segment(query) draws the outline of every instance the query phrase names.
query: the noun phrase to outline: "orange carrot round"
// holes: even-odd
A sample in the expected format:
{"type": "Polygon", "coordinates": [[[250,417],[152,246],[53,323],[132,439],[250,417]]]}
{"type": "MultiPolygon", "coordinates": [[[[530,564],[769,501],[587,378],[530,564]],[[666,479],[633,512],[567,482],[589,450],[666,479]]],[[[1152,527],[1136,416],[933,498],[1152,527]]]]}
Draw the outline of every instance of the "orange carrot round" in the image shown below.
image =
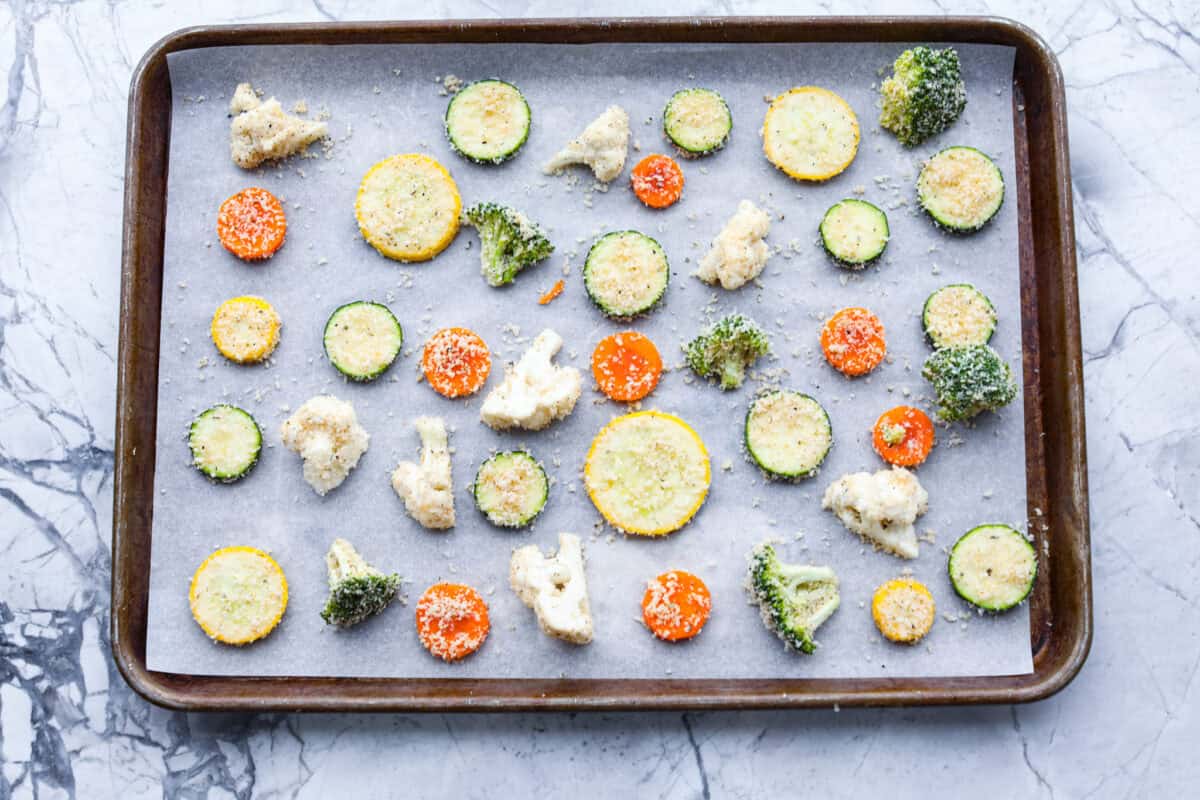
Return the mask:
{"type": "Polygon", "coordinates": [[[851,307],[840,310],[827,321],[820,335],[821,347],[828,362],[845,375],[853,377],[868,373],[880,364],[886,355],[886,344],[883,325],[876,316],[865,308],[851,307]]]}
{"type": "Polygon", "coordinates": [[[886,461],[896,466],[911,467],[922,464],[929,455],[934,444],[934,427],[929,417],[919,409],[907,406],[898,406],[883,413],[874,424],[872,441],[875,450],[886,461]]]}
{"type": "Polygon", "coordinates": [[[559,279],[550,289],[539,298],[538,303],[541,305],[547,305],[562,294],[565,285],[563,280],[559,279]]]}
{"type": "Polygon", "coordinates": [[[659,209],[668,207],[680,199],[684,184],[683,172],[677,163],[668,156],[654,153],[641,160],[633,169],[631,173],[632,188],[638,198],[648,207],[659,209]]]}
{"type": "Polygon", "coordinates": [[[222,245],[230,252],[244,260],[258,260],[268,258],[274,254],[283,243],[287,229],[286,216],[281,202],[269,191],[255,186],[236,193],[223,202],[218,210],[217,231],[222,245]]]}
{"type": "Polygon", "coordinates": [[[436,331],[425,344],[422,357],[422,368],[426,379],[434,390],[445,397],[454,398],[475,393],[484,385],[490,373],[491,362],[489,349],[483,339],[467,328],[452,327],[436,331]]]}
{"type": "Polygon", "coordinates": [[[486,639],[490,629],[488,606],[475,588],[461,584],[439,583],[428,588],[421,596],[416,606],[416,624],[421,643],[431,654],[448,662],[462,659],[479,649],[486,639]]]}
{"type": "Polygon", "coordinates": [[[663,368],[661,357],[657,348],[649,338],[635,331],[624,331],[606,337],[597,344],[592,357],[592,373],[601,391],[611,399],[621,402],[635,402],[644,398],[654,390],[660,379],[663,368]]]}
{"type": "Polygon", "coordinates": [[[678,570],[670,570],[647,582],[647,590],[642,601],[643,619],[648,628],[659,638],[668,641],[676,641],[691,638],[699,634],[709,617],[712,604],[710,592],[702,580],[689,572],[678,570]]]}

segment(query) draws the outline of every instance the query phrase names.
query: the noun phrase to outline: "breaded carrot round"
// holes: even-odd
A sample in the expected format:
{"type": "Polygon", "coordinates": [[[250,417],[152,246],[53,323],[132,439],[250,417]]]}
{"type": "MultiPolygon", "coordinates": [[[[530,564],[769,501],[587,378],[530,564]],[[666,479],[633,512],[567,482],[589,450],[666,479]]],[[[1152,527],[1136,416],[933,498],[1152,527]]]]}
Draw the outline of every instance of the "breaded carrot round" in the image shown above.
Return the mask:
{"type": "Polygon", "coordinates": [[[448,662],[462,659],[479,649],[486,639],[490,629],[488,606],[475,588],[461,584],[439,583],[428,588],[419,599],[415,613],[417,629],[421,643],[434,656],[448,662]]]}
{"type": "Polygon", "coordinates": [[[236,363],[245,364],[259,362],[269,357],[279,342],[280,317],[273,307],[264,299],[253,296],[242,296],[229,299],[220,305],[214,314],[210,328],[211,337],[216,347],[223,356],[236,363]]]}
{"type": "Polygon", "coordinates": [[[422,357],[422,368],[426,379],[434,390],[449,399],[476,393],[484,384],[490,373],[491,362],[489,349],[483,339],[471,330],[459,327],[450,327],[435,332],[425,344],[422,357]]]}
{"type": "Polygon", "coordinates": [[[893,642],[915,644],[928,633],[934,623],[936,610],[934,599],[926,586],[913,579],[894,579],[883,584],[876,590],[872,602],[872,616],[877,627],[886,638],[893,642]]]}
{"type": "Polygon", "coordinates": [[[642,399],[652,392],[659,382],[663,368],[661,357],[657,348],[649,338],[635,331],[624,331],[607,336],[598,343],[592,357],[592,373],[601,391],[611,399],[620,402],[635,402],[642,399]]]}
{"type": "Polygon", "coordinates": [[[669,207],[680,199],[684,184],[684,175],[678,164],[669,156],[658,154],[652,154],[641,160],[631,171],[631,182],[634,193],[648,207],[659,209],[669,207]]]}
{"type": "Polygon", "coordinates": [[[872,439],[875,450],[888,463],[904,467],[914,467],[924,462],[930,454],[935,441],[933,424],[928,416],[921,410],[910,406],[897,406],[885,412],[878,419],[874,425],[872,439]]]}
{"type": "Polygon", "coordinates": [[[839,311],[830,318],[823,327],[820,338],[821,347],[827,360],[834,368],[851,377],[866,374],[879,365],[886,355],[886,344],[883,325],[876,316],[865,308],[849,307],[839,311]]]}
{"type": "Polygon", "coordinates": [[[695,575],[681,570],[670,570],[649,581],[642,601],[643,619],[648,628],[659,638],[668,641],[677,641],[691,638],[699,634],[710,616],[712,604],[710,593],[705,583],[695,575]]]}
{"type": "Polygon", "coordinates": [[[283,243],[287,229],[286,216],[281,202],[269,191],[255,186],[243,190],[225,200],[218,209],[217,232],[222,245],[230,252],[244,260],[258,260],[268,258],[274,254],[283,243]]]}

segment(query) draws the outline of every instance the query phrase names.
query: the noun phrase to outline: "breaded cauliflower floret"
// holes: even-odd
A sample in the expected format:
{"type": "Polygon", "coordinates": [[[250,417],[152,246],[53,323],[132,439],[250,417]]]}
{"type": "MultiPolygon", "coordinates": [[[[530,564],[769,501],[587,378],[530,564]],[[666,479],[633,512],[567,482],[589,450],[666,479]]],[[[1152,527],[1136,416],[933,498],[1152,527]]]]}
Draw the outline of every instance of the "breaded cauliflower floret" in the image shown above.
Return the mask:
{"type": "Polygon", "coordinates": [[[262,103],[249,84],[239,84],[229,108],[235,115],[231,122],[230,135],[231,158],[240,168],[251,169],[268,160],[285,158],[303,150],[312,143],[329,135],[326,123],[309,121],[286,113],[274,96],[262,103]]]}
{"type": "Polygon", "coordinates": [[[420,524],[428,529],[443,530],[454,527],[455,517],[450,456],[447,431],[444,421],[438,417],[419,417],[413,422],[422,442],[421,465],[402,461],[392,474],[392,486],[396,493],[404,500],[407,512],[420,524]]]}
{"type": "Polygon", "coordinates": [[[527,430],[540,430],[571,413],[581,393],[582,381],[580,372],[575,368],[554,365],[551,360],[562,346],[563,340],[555,331],[547,329],[539,334],[515,366],[508,371],[503,382],[489,393],[481,407],[481,420],[494,429],[500,430],[517,427],[527,430]]]}
{"type": "Polygon", "coordinates": [[[862,472],[844,475],[827,488],[822,503],[823,508],[834,512],[849,530],[867,539],[877,546],[902,558],[913,559],[919,556],[919,547],[913,524],[918,516],[925,513],[928,507],[928,494],[912,472],[900,467],[870,473],[862,472]]]}
{"type": "Polygon", "coordinates": [[[358,423],[352,403],[327,395],[310,398],[281,426],[281,438],[285,446],[302,457],[304,478],[319,495],[324,495],[341,484],[368,448],[369,435],[358,423]]]}
{"type": "Polygon", "coordinates": [[[748,200],[742,200],[736,212],[713,241],[711,248],[699,263],[696,276],[708,284],[719,283],[725,290],[733,290],[756,278],[763,270],[770,255],[770,249],[764,240],[770,229],[770,216],[748,200]]]}
{"type": "Polygon", "coordinates": [[[541,629],[545,634],[577,644],[587,644],[593,640],[593,625],[589,604],[582,548],[579,537],[569,533],[559,533],[559,550],[552,558],[544,556],[537,545],[527,545],[514,551],[510,563],[510,586],[522,601],[535,612],[541,629]]]}
{"type": "Polygon", "coordinates": [[[619,106],[610,107],[584,129],[580,135],[571,141],[542,168],[546,174],[553,174],[570,165],[584,164],[592,170],[597,180],[607,184],[621,174],[625,163],[630,135],[629,118],[627,112],[619,106]]]}

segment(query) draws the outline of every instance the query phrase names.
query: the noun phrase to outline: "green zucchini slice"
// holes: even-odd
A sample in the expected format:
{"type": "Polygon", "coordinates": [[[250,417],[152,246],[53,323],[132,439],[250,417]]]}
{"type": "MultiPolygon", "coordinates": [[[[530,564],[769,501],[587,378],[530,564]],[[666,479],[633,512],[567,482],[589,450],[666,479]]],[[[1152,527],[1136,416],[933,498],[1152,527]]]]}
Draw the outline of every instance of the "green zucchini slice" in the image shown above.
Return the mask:
{"type": "Polygon", "coordinates": [[[548,497],[549,483],[543,467],[526,451],[507,451],[498,453],[483,462],[476,474],[473,491],[476,504],[480,511],[496,526],[509,528],[523,527],[532,523],[545,506],[548,497]]]}
{"type": "Polygon", "coordinates": [[[923,307],[922,322],[925,333],[935,348],[987,344],[995,331],[997,316],[994,306],[985,294],[970,284],[953,284],[941,288],[930,294],[923,307]]]}
{"type": "Polygon", "coordinates": [[[839,263],[853,269],[862,268],[881,256],[888,244],[890,233],[887,217],[884,211],[867,201],[856,199],[845,199],[830,207],[823,218],[819,229],[825,250],[839,263]]]}
{"type": "Polygon", "coordinates": [[[326,355],[336,369],[351,380],[368,381],[375,379],[389,368],[400,352],[403,342],[403,333],[400,323],[386,306],[374,302],[356,301],[338,307],[330,316],[324,329],[323,342],[326,355]]]}
{"type": "Polygon", "coordinates": [[[829,416],[820,403],[810,396],[796,391],[782,390],[763,394],[753,401],[746,416],[744,434],[746,449],[753,460],[769,477],[788,480],[814,476],[833,445],[833,437],[829,416]]]}
{"type": "Polygon", "coordinates": [[[669,100],[663,112],[664,133],[684,157],[697,157],[707,155],[724,147],[728,141],[732,127],[732,116],[724,98],[714,90],[702,88],[691,88],[678,91],[669,100]]]}
{"type": "Polygon", "coordinates": [[[1031,592],[1037,575],[1037,557],[1034,546],[1018,531],[1004,524],[985,524],[971,529],[959,539],[951,550],[948,562],[949,577],[956,591],[964,600],[986,611],[998,612],[1007,611],[1024,601],[1031,592]]]}
{"type": "Polygon", "coordinates": [[[459,90],[449,102],[445,116],[445,128],[448,141],[456,152],[479,164],[499,164],[513,157],[528,139],[531,122],[531,111],[522,93],[512,84],[497,79],[488,79],[471,83],[459,90]]]}
{"type": "Polygon", "coordinates": [[[967,233],[979,230],[1000,210],[1004,197],[1004,182],[999,167],[986,155],[972,147],[956,146],[942,150],[925,162],[917,181],[917,194],[922,207],[936,223],[954,232],[967,233]]]}
{"type": "Polygon", "coordinates": [[[258,461],[262,445],[262,435],[258,424],[250,414],[241,408],[227,404],[218,404],[206,410],[194,419],[190,426],[188,440],[192,455],[192,465],[211,479],[222,482],[234,482],[248,474],[258,461]]]}
{"type": "Polygon", "coordinates": [[[657,241],[637,231],[628,230],[609,233],[599,238],[590,248],[583,270],[584,283],[588,296],[605,314],[618,319],[628,319],[651,310],[664,296],[669,280],[669,266],[665,252],[657,241]]]}

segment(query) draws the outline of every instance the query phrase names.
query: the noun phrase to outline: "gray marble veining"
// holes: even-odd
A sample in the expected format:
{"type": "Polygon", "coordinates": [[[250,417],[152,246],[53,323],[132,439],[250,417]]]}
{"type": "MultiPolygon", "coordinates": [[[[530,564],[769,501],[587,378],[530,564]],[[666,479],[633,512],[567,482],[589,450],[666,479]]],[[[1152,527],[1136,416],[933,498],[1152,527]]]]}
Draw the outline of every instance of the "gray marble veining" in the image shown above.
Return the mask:
{"type": "Polygon", "coordinates": [[[662,797],[763,797],[811,791],[828,796],[929,797],[970,785],[976,797],[1185,796],[1200,778],[1200,714],[1194,686],[1200,663],[1200,453],[1194,445],[1200,426],[1200,282],[1192,263],[1200,246],[1200,207],[1193,198],[1200,165],[1193,153],[1200,113],[1200,4],[1165,0],[1086,2],[693,2],[675,13],[992,13],[1017,18],[1038,30],[1061,57],[1068,87],[1085,353],[1097,634],[1089,662],[1072,686],[1046,702],[1027,707],[708,714],[435,716],[187,715],[150,707],[127,690],[108,655],[109,552],[120,217],[127,86],[133,65],[150,44],[177,26],[207,22],[647,12],[646,4],[464,3],[395,6],[341,0],[183,3],[12,1],[0,4],[0,67],[6,76],[0,113],[0,798],[126,798],[341,797],[351,785],[358,796],[558,797],[591,785],[662,797]]]}

